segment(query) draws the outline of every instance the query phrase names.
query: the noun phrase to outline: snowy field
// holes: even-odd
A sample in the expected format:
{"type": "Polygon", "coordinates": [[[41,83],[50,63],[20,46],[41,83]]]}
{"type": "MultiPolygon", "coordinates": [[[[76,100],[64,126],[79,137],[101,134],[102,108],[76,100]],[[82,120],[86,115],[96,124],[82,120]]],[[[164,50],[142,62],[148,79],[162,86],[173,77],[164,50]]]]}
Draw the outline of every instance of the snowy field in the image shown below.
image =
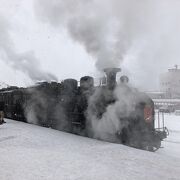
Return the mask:
{"type": "Polygon", "coordinates": [[[99,141],[62,132],[10,120],[5,120],[8,122],[0,126],[0,180],[180,180],[180,116],[166,115],[165,118],[166,124],[170,131],[170,135],[163,143],[163,147],[154,153],[127,147],[119,144],[115,144],[99,141]]]}

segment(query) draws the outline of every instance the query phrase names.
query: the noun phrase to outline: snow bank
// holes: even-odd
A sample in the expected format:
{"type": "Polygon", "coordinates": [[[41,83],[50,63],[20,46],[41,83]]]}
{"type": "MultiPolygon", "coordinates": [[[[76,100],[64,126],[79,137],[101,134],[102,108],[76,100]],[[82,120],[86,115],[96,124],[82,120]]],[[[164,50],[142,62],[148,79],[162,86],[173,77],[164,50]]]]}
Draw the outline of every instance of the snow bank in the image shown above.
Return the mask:
{"type": "MultiPolygon", "coordinates": [[[[164,144],[164,148],[154,153],[140,150],[128,147],[118,144],[114,144],[87,138],[74,135],[54,130],[14,121],[6,119],[7,123],[0,126],[0,180],[77,180],[107,180],[111,179],[116,180],[161,180],[159,179],[167,180],[169,179],[178,180],[180,176],[180,152],[176,151],[173,156],[171,153],[172,152],[171,148],[179,149],[180,137],[179,129],[175,126],[178,132],[175,137],[178,143],[169,142],[171,141],[176,141],[170,136],[164,144]]],[[[172,125],[173,117],[169,124],[172,125]]],[[[174,130],[173,125],[170,129],[174,130]]]]}

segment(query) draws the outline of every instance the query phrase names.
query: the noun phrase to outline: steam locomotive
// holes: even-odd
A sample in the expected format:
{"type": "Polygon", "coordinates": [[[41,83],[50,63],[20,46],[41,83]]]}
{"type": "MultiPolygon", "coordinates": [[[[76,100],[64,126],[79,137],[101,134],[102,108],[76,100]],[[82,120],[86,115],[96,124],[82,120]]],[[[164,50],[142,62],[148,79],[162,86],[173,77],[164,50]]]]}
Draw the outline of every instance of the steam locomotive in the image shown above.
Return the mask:
{"type": "Polygon", "coordinates": [[[68,132],[80,135],[123,144],[137,148],[152,151],[154,151],[161,147],[161,142],[167,135],[166,129],[155,129],[154,102],[144,93],[142,93],[133,88],[129,87],[128,82],[128,77],[122,75],[119,85],[116,81],[116,74],[121,70],[118,68],[108,68],[104,70],[106,75],[98,86],[94,86],[94,81],[93,77],[85,76],[80,79],[80,86],[75,79],[67,79],[60,83],[54,82],[45,82],[39,83],[34,86],[26,88],[11,87],[0,90],[0,105],[4,109],[5,117],[38,125],[68,132]]]}

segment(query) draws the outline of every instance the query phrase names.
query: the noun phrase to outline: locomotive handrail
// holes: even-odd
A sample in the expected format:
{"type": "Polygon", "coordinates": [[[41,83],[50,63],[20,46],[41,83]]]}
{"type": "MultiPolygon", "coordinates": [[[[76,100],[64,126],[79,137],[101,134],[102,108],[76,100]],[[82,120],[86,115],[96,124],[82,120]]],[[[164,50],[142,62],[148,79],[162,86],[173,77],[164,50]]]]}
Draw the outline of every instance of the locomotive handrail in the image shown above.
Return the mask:
{"type": "Polygon", "coordinates": [[[161,126],[160,119],[160,113],[162,116],[162,126],[163,130],[165,127],[164,116],[164,112],[160,112],[158,109],[158,128],[162,128],[159,126],[161,126]]]}
{"type": "Polygon", "coordinates": [[[169,131],[167,127],[163,127],[165,128],[155,128],[155,130],[159,131],[163,131],[167,132],[168,136],[169,135],[169,131]]]}
{"type": "Polygon", "coordinates": [[[158,109],[157,115],[158,119],[156,120],[158,120],[157,125],[159,127],[155,128],[155,130],[159,135],[158,136],[162,139],[167,138],[165,137],[169,136],[169,131],[167,127],[165,127],[165,123],[164,112],[160,112],[158,109]],[[160,115],[161,113],[161,117],[160,115]]]}

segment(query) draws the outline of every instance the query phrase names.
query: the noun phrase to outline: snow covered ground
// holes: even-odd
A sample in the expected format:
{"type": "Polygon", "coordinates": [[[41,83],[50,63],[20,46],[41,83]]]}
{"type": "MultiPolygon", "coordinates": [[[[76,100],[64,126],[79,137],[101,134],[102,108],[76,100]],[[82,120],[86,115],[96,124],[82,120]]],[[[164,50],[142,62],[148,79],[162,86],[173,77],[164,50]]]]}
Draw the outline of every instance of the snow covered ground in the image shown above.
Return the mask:
{"type": "Polygon", "coordinates": [[[6,119],[7,123],[0,126],[0,180],[103,180],[167,180],[180,180],[180,116],[166,115],[165,120],[170,132],[170,136],[163,142],[163,147],[154,153],[128,147],[118,144],[114,144],[91,139],[70,134],[54,130],[14,121],[6,119]]]}

